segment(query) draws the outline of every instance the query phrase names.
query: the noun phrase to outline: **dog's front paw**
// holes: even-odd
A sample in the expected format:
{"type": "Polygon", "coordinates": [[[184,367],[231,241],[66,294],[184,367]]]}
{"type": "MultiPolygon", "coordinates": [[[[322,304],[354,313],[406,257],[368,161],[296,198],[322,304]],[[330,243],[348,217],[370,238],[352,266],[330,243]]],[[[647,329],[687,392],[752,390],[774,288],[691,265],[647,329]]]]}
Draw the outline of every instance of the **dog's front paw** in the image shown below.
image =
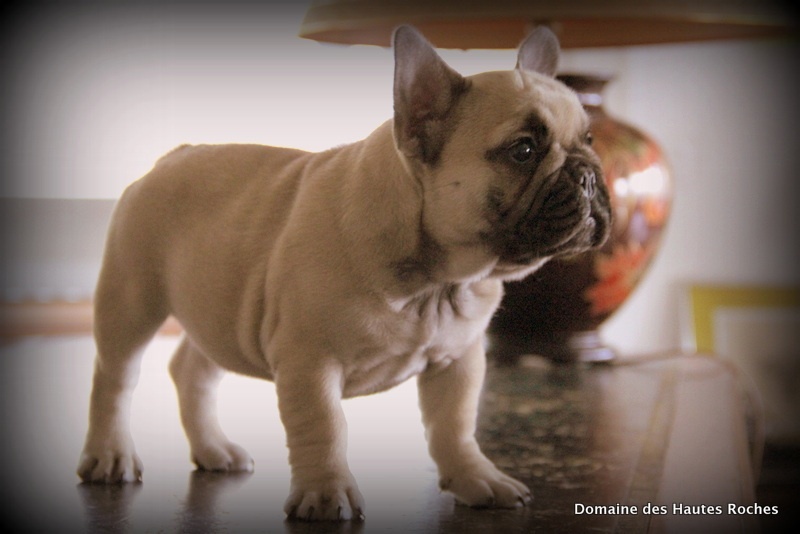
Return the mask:
{"type": "Polygon", "coordinates": [[[309,521],[323,521],[330,520],[335,521],[352,520],[363,521],[364,500],[352,476],[308,483],[297,483],[293,481],[291,493],[283,509],[289,518],[309,521]]]}
{"type": "Polygon", "coordinates": [[[531,502],[532,498],[531,492],[525,484],[504,474],[492,465],[488,464],[464,469],[451,475],[441,477],[440,486],[442,490],[451,492],[460,503],[473,507],[514,508],[525,506],[531,502]]]}
{"type": "Polygon", "coordinates": [[[247,451],[240,446],[229,441],[221,441],[205,443],[192,448],[192,461],[197,465],[199,469],[209,471],[242,471],[249,472],[254,470],[254,461],[247,451]]]}
{"type": "Polygon", "coordinates": [[[143,469],[142,463],[135,451],[132,442],[119,445],[114,445],[106,447],[87,445],[82,453],[77,471],[78,475],[83,482],[104,483],[109,484],[134,482],[141,481],[143,469]]]}

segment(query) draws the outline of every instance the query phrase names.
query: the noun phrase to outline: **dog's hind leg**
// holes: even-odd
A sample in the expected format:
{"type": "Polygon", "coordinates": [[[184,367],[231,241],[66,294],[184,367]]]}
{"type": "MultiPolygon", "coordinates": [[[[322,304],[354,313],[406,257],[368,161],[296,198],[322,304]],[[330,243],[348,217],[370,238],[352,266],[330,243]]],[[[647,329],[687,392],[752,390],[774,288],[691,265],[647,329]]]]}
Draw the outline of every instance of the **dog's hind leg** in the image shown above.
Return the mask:
{"type": "Polygon", "coordinates": [[[219,425],[216,407],[216,389],[224,373],[220,367],[202,354],[192,345],[188,338],[184,338],[170,363],[170,373],[177,389],[182,423],[190,445],[192,461],[201,469],[215,471],[252,471],[254,463],[249,454],[240,446],[229,441],[219,425]]]}
{"type": "Polygon", "coordinates": [[[151,279],[146,276],[131,276],[131,268],[107,252],[95,297],[95,311],[94,328],[97,347],[92,391],[90,401],[89,428],[77,472],[83,482],[100,482],[109,483],[138,481],[141,477],[142,465],[135,451],[129,427],[131,396],[138,380],[142,351],[167,316],[166,306],[161,305],[151,279]]]}

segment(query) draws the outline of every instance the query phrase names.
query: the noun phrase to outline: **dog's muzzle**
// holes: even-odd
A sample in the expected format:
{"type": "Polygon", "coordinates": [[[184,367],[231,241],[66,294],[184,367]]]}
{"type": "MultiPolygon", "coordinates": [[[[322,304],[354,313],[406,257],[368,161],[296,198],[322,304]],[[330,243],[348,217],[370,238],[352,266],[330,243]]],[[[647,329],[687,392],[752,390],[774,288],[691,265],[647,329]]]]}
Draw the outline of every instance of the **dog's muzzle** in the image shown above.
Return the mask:
{"type": "Polygon", "coordinates": [[[591,168],[584,168],[581,174],[581,177],[579,183],[584,192],[585,196],[591,200],[595,196],[596,192],[596,175],[595,171],[591,168]]]}
{"type": "Polygon", "coordinates": [[[509,263],[526,264],[544,258],[560,255],[574,254],[602,246],[610,233],[611,211],[609,197],[597,157],[581,154],[569,157],[562,167],[547,177],[531,197],[516,208],[516,217],[505,221],[507,225],[494,238],[502,260],[509,263]]]}

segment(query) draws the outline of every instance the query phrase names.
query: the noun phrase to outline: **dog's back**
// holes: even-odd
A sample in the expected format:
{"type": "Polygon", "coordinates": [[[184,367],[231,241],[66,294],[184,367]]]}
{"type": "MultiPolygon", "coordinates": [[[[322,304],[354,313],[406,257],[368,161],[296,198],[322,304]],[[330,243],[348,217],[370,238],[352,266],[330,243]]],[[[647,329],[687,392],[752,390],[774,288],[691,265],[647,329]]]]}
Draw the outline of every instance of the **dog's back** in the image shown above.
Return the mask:
{"type": "Polygon", "coordinates": [[[208,333],[208,339],[196,341],[227,351],[238,346],[249,353],[239,372],[263,377],[256,319],[241,317],[242,313],[263,308],[245,300],[263,298],[265,273],[253,271],[254,266],[265,265],[257,259],[268,253],[284,224],[300,184],[303,166],[310,155],[303,151],[254,145],[184,145],[163,156],[150,172],[127,189],[115,209],[108,236],[103,264],[95,296],[95,330],[100,352],[106,350],[106,344],[136,346],[145,343],[170,313],[175,315],[187,330],[208,333]],[[228,307],[221,310],[219,303],[227,303],[228,307]]]}

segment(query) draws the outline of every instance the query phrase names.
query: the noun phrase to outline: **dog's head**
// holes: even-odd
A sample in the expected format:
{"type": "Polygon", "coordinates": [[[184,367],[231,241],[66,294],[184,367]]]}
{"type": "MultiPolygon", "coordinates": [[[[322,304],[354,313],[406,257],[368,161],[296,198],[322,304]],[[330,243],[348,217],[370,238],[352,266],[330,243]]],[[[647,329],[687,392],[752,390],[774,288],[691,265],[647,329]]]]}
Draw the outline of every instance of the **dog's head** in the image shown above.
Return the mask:
{"type": "Polygon", "coordinates": [[[423,199],[423,228],[431,241],[448,250],[472,248],[494,258],[493,274],[509,279],[526,273],[551,257],[578,253],[603,245],[610,231],[610,202],[597,156],[591,148],[589,119],[573,91],[554,79],[560,45],[551,31],[540,26],[519,45],[517,67],[511,71],[489,72],[464,78],[448,66],[416,30],[404,25],[395,31],[394,133],[397,149],[421,184],[423,199]]]}

